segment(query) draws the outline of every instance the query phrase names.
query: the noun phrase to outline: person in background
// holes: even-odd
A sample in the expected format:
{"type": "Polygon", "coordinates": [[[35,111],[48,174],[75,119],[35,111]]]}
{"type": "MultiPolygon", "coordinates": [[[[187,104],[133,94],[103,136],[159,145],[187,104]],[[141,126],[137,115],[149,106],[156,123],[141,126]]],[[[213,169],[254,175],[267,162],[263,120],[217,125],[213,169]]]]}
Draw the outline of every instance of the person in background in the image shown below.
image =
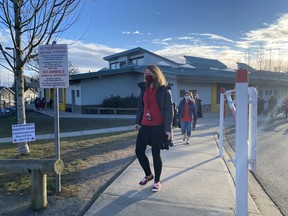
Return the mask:
{"type": "Polygon", "coordinates": [[[192,128],[194,131],[197,123],[197,119],[199,118],[202,118],[203,117],[202,112],[202,98],[201,100],[198,94],[199,93],[196,93],[195,96],[195,104],[197,112],[197,116],[194,116],[194,119],[192,128]]]}
{"type": "Polygon", "coordinates": [[[53,100],[54,99],[50,98],[49,103],[49,108],[52,109],[53,107],[53,100]]]}
{"type": "Polygon", "coordinates": [[[173,125],[174,127],[178,127],[177,119],[177,115],[178,111],[175,103],[171,104],[173,105],[173,114],[174,112],[173,121],[173,125]]]}
{"type": "Polygon", "coordinates": [[[271,117],[272,119],[275,115],[275,112],[277,104],[277,100],[275,96],[273,95],[271,95],[268,101],[269,105],[270,118],[271,117]]]}
{"type": "Polygon", "coordinates": [[[195,103],[192,92],[190,92],[186,91],[184,96],[182,100],[180,102],[178,108],[178,119],[180,122],[181,127],[181,131],[183,135],[183,141],[187,143],[185,144],[189,144],[189,140],[192,134],[192,130],[191,132],[192,126],[192,120],[198,120],[193,118],[197,117],[197,113],[195,103]]]}
{"type": "Polygon", "coordinates": [[[139,131],[137,136],[135,152],[139,162],[146,176],[138,183],[141,185],[145,185],[154,178],[154,182],[152,186],[152,191],[155,192],[159,191],[161,187],[160,180],[162,169],[162,161],[160,153],[165,139],[171,140],[172,136],[173,109],[172,104],[172,97],[168,87],[167,86],[165,77],[160,68],[155,65],[149,65],[144,68],[144,76],[145,82],[138,83],[138,87],[142,90],[139,97],[136,119],[136,124],[134,125],[134,129],[139,131]],[[151,171],[149,160],[145,152],[148,145],[152,147],[152,153],[154,169],[155,179],[151,171]]]}
{"type": "Polygon", "coordinates": [[[288,95],[287,97],[283,99],[282,105],[284,112],[286,118],[288,118],[288,95]]]}

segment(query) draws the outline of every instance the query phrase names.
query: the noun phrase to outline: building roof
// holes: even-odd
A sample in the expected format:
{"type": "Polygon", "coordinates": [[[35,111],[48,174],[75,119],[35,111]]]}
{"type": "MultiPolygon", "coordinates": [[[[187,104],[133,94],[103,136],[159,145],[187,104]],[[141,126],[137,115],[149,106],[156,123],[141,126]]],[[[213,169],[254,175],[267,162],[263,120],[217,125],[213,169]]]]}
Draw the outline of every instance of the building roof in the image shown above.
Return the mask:
{"type": "Polygon", "coordinates": [[[11,88],[4,86],[0,86],[0,91],[4,89],[8,90],[9,91],[14,94],[14,92],[11,88]]]}
{"type": "Polygon", "coordinates": [[[227,66],[218,60],[212,59],[203,58],[190,56],[184,56],[185,60],[186,58],[186,63],[191,65],[195,67],[195,68],[202,69],[227,69],[227,66]]]}
{"type": "Polygon", "coordinates": [[[238,67],[238,69],[247,69],[249,71],[258,71],[247,64],[245,63],[236,62],[236,63],[238,67]]]}
{"type": "MultiPolygon", "coordinates": [[[[235,71],[237,70],[228,69],[226,65],[217,60],[200,58],[196,57],[188,56],[183,56],[187,59],[187,64],[180,64],[170,61],[174,64],[163,64],[162,61],[158,61],[157,66],[162,70],[166,77],[175,78],[180,81],[189,82],[225,83],[235,83],[235,71]]],[[[140,65],[133,64],[129,65],[125,65],[117,69],[110,69],[104,68],[96,72],[82,73],[80,74],[70,75],[70,81],[78,82],[84,79],[98,78],[100,79],[104,76],[115,76],[127,73],[131,74],[143,73],[144,67],[147,65],[140,65]]],[[[266,83],[270,84],[274,83],[287,85],[286,84],[288,81],[288,73],[282,73],[262,71],[258,71],[254,69],[255,70],[249,70],[249,83],[253,84],[258,83],[264,84],[266,83]]],[[[163,59],[165,63],[170,60],[157,55],[144,49],[137,47],[137,48],[116,54],[104,57],[105,60],[119,59],[119,56],[130,55],[132,56],[137,54],[138,52],[142,54],[144,52],[154,56],[158,59],[163,59]]]]}
{"type": "Polygon", "coordinates": [[[133,56],[141,54],[145,54],[146,53],[155,57],[163,61],[164,63],[162,64],[166,63],[178,66],[179,64],[174,61],[171,60],[161,56],[149,51],[144,49],[140,47],[139,47],[132,49],[122,52],[107,56],[103,58],[104,60],[109,61],[109,62],[114,60],[118,60],[119,57],[123,56],[127,56],[129,59],[129,56],[133,56]]]}

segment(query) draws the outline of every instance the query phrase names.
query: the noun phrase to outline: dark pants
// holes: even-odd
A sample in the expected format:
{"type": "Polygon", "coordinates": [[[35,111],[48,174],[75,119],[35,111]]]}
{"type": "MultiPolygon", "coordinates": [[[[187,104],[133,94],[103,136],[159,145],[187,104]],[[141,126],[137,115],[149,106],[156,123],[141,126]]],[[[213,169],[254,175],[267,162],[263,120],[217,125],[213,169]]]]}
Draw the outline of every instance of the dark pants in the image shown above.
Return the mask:
{"type": "Polygon", "coordinates": [[[146,177],[152,174],[150,167],[150,164],[147,156],[146,155],[146,149],[147,145],[150,145],[152,150],[153,163],[154,167],[155,177],[154,181],[157,182],[161,181],[160,180],[160,176],[162,171],[162,160],[160,155],[161,149],[161,147],[164,141],[165,135],[164,131],[164,127],[165,126],[162,125],[158,126],[141,126],[137,137],[135,153],[136,153],[138,160],[145,173],[146,177]]]}
{"type": "Polygon", "coordinates": [[[193,126],[192,129],[194,130],[196,126],[197,122],[197,120],[193,120],[193,124],[192,122],[193,126]]]}

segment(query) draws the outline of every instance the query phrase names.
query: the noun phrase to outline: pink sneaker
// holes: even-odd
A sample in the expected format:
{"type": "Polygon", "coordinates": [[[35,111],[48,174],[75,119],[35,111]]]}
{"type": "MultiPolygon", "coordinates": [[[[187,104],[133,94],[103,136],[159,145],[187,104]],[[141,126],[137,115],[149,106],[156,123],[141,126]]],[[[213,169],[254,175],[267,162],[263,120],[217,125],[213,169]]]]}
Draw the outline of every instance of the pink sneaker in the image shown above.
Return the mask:
{"type": "Polygon", "coordinates": [[[156,192],[160,191],[161,187],[161,186],[160,182],[156,182],[158,183],[154,182],[153,185],[152,191],[155,192],[156,192]]]}
{"type": "Polygon", "coordinates": [[[141,185],[146,185],[148,181],[149,182],[150,181],[155,177],[151,174],[150,176],[146,176],[138,183],[141,185]]]}

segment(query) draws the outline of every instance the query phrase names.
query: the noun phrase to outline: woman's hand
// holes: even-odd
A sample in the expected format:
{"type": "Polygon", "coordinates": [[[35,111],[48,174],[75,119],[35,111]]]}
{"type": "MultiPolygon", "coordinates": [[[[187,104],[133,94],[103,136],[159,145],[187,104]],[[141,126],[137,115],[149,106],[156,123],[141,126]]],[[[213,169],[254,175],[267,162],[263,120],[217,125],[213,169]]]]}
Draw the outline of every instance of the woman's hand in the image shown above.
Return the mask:
{"type": "Polygon", "coordinates": [[[135,124],[134,126],[134,130],[137,131],[139,130],[140,126],[139,124],[135,124]]]}
{"type": "Polygon", "coordinates": [[[167,136],[167,139],[170,140],[171,140],[172,137],[171,132],[165,132],[167,136]]]}

